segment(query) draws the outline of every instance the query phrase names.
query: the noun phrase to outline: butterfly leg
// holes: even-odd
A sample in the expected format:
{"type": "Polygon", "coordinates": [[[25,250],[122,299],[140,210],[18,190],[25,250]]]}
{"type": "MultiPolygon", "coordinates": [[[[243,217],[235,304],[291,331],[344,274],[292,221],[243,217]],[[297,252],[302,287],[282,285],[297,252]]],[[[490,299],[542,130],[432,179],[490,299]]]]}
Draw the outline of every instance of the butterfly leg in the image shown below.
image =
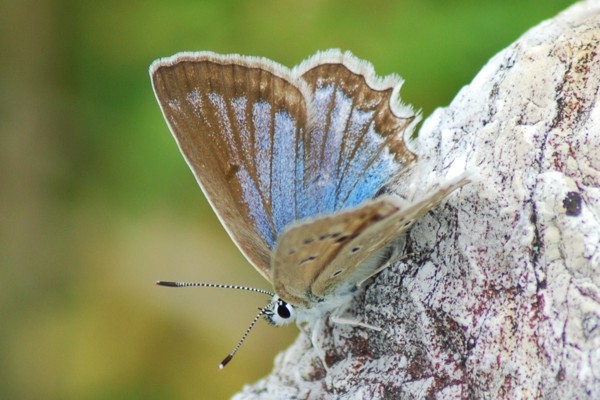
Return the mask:
{"type": "Polygon", "coordinates": [[[324,321],[322,318],[318,318],[310,327],[306,324],[298,325],[301,330],[306,336],[310,341],[313,348],[317,354],[317,356],[324,368],[327,374],[330,375],[330,370],[326,362],[326,353],[323,349],[319,343],[319,336],[321,336],[321,333],[324,328],[324,321]]]}
{"type": "Polygon", "coordinates": [[[380,332],[384,330],[380,327],[363,322],[356,320],[351,319],[332,315],[330,318],[331,322],[338,324],[343,325],[355,326],[373,330],[380,332]]]}
{"type": "Polygon", "coordinates": [[[344,308],[338,308],[335,312],[331,314],[330,319],[331,322],[342,325],[346,325],[365,328],[367,329],[374,330],[380,332],[384,330],[380,327],[370,324],[354,319],[343,317],[340,315],[344,312],[344,308]]]}

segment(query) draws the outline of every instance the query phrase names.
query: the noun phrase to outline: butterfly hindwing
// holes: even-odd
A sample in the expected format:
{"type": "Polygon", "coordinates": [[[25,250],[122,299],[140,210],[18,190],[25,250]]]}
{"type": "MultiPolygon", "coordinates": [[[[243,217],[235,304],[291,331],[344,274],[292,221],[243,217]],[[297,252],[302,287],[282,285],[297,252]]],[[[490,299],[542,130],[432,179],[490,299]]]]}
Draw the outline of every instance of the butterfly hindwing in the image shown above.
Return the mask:
{"type": "Polygon", "coordinates": [[[420,117],[409,107],[401,104],[398,94],[403,79],[394,75],[378,79],[371,65],[354,57],[350,54],[337,51],[328,51],[315,55],[293,70],[308,84],[312,94],[312,110],[310,114],[310,129],[305,132],[304,144],[306,156],[304,178],[306,184],[301,197],[304,206],[300,212],[300,219],[327,214],[358,205],[375,197],[378,190],[393,178],[401,176],[417,158],[404,143],[404,136],[409,134],[420,117]]]}
{"type": "MultiPolygon", "coordinates": [[[[399,208],[392,199],[387,197],[368,202],[357,208],[303,222],[293,225],[283,234],[278,242],[272,261],[272,273],[276,292],[288,302],[297,305],[309,306],[312,295],[319,297],[321,293],[315,293],[313,286],[316,282],[343,253],[349,249],[348,245],[353,242],[363,233],[383,219],[387,218],[399,208]]],[[[360,262],[359,257],[365,253],[361,252],[345,267],[346,271],[352,270],[355,263],[360,262]]],[[[339,276],[345,275],[342,270],[339,276]]]]}
{"type": "MultiPolygon", "coordinates": [[[[312,292],[318,297],[323,297],[335,291],[343,280],[346,284],[354,285],[372,275],[375,270],[382,266],[380,260],[370,260],[372,256],[379,257],[378,252],[401,235],[405,234],[413,225],[417,221],[441,202],[451,193],[470,182],[470,178],[466,174],[432,187],[418,197],[407,203],[391,196],[383,196],[379,207],[386,211],[380,212],[381,218],[365,229],[344,247],[338,255],[318,276],[312,286],[312,292]],[[391,211],[396,207],[396,211],[391,211]]],[[[383,261],[388,261],[384,257],[383,261]]]]}
{"type": "Polygon", "coordinates": [[[360,207],[333,215],[320,218],[293,226],[283,234],[278,243],[273,259],[273,275],[275,288],[283,298],[287,295],[292,303],[305,299],[322,298],[334,292],[342,285],[354,285],[366,278],[382,265],[376,261],[368,262],[369,258],[375,256],[395,239],[406,232],[422,216],[437,205],[453,191],[468,183],[468,177],[462,176],[430,189],[421,197],[408,203],[391,196],[384,196],[367,202],[360,207]]]}

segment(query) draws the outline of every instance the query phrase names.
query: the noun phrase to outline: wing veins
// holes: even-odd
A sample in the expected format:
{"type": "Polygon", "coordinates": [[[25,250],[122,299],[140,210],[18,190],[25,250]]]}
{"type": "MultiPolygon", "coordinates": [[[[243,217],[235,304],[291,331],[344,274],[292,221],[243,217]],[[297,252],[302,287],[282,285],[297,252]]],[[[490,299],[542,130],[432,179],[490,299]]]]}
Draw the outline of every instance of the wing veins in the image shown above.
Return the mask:
{"type": "MultiPolygon", "coordinates": [[[[360,174],[356,174],[357,178],[352,186],[351,184],[352,190],[347,191],[348,192],[342,202],[345,203],[356,187],[359,181],[357,177],[364,176],[364,172],[368,170],[379,157],[385,148],[389,148],[391,153],[391,148],[389,145],[396,137],[397,134],[405,131],[410,122],[407,120],[405,124],[400,128],[396,134],[389,134],[385,136],[378,135],[384,138],[382,143],[377,148],[377,150],[369,160],[369,161],[364,164],[360,174]]],[[[359,148],[359,142],[362,142],[369,129],[365,129],[360,141],[357,141],[353,151],[351,159],[353,159],[357,152],[359,148]]],[[[344,173],[347,171],[350,165],[350,162],[348,162],[344,171],[344,173]]],[[[374,124],[374,119],[369,126],[369,127],[374,124]]]]}
{"type": "MultiPolygon", "coordinates": [[[[356,146],[352,149],[350,151],[352,155],[347,161],[343,167],[342,164],[343,157],[338,157],[336,169],[336,174],[337,182],[341,182],[343,175],[347,169],[350,161],[352,160],[355,153],[356,146]]],[[[344,130],[344,139],[342,143],[342,150],[340,153],[340,155],[346,154],[347,144],[348,144],[347,135],[349,130],[349,124],[351,119],[350,117],[346,119],[344,130]]],[[[338,200],[340,193],[341,185],[338,184],[335,189],[334,204],[335,205],[339,204],[338,200]]],[[[356,107],[356,96],[351,96],[352,104],[349,115],[352,116],[356,107]]]]}

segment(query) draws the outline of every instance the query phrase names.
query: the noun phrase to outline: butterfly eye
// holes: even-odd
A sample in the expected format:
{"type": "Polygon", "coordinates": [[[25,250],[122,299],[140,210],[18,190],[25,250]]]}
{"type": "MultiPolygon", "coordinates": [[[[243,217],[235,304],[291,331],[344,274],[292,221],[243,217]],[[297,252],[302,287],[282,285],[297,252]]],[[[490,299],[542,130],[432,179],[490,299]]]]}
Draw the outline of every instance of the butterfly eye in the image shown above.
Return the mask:
{"type": "Polygon", "coordinates": [[[263,309],[263,315],[267,321],[269,323],[276,326],[280,326],[288,324],[294,321],[296,317],[295,307],[284,301],[276,296],[274,296],[273,300],[268,306],[263,309]]]}
{"type": "Polygon", "coordinates": [[[277,308],[277,312],[278,316],[284,319],[287,319],[291,317],[291,312],[289,308],[288,309],[288,304],[282,301],[278,306],[277,308]]]}

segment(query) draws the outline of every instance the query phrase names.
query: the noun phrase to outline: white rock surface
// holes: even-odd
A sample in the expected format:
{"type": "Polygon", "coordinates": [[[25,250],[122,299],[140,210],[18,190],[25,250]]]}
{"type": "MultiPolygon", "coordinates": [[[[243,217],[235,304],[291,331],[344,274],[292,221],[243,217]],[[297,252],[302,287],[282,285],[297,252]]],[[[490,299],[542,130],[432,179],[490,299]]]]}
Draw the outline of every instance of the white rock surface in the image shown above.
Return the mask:
{"type": "Polygon", "coordinates": [[[479,181],[461,189],[416,225],[409,236],[408,251],[415,254],[372,279],[348,313],[387,330],[388,334],[348,326],[327,324],[320,336],[329,368],[326,372],[307,337],[301,333],[294,345],[277,357],[272,374],[238,394],[235,399],[386,399],[413,398],[600,399],[600,102],[600,1],[582,1],[551,20],[541,23],[491,60],[468,86],[463,88],[449,107],[437,110],[422,126],[417,145],[423,182],[464,168],[475,173],[479,181]]]}

